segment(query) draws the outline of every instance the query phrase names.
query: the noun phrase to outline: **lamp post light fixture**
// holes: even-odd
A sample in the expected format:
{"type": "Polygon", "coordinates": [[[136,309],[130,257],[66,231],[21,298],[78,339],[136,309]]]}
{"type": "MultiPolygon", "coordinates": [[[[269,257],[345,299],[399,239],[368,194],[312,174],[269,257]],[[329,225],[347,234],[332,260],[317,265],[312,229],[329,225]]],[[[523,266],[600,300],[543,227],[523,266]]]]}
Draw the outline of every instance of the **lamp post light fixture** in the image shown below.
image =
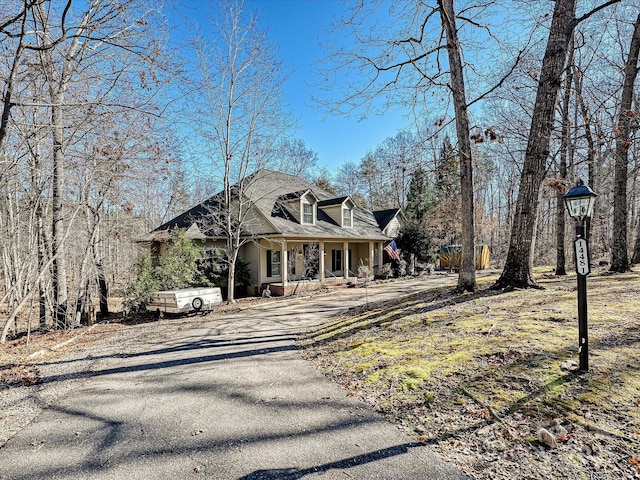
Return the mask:
{"type": "Polygon", "coordinates": [[[568,213],[576,222],[576,239],[574,243],[575,251],[575,262],[577,277],[578,303],[579,343],[579,372],[583,373],[589,371],[588,348],[587,294],[586,277],[590,272],[588,240],[586,226],[587,220],[592,216],[595,203],[596,194],[579,179],[574,187],[570,188],[563,196],[568,213]]]}

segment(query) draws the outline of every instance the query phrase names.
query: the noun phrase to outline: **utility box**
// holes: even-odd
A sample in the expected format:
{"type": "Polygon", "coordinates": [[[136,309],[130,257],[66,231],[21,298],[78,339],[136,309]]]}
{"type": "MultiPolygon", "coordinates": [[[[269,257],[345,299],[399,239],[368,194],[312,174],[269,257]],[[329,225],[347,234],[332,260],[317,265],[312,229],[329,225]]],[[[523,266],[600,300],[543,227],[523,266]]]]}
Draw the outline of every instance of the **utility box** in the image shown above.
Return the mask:
{"type": "Polygon", "coordinates": [[[162,313],[186,313],[192,311],[197,311],[210,309],[214,306],[222,303],[222,297],[220,287],[195,287],[190,288],[156,292],[152,293],[152,300],[147,306],[147,310],[162,313]]]}

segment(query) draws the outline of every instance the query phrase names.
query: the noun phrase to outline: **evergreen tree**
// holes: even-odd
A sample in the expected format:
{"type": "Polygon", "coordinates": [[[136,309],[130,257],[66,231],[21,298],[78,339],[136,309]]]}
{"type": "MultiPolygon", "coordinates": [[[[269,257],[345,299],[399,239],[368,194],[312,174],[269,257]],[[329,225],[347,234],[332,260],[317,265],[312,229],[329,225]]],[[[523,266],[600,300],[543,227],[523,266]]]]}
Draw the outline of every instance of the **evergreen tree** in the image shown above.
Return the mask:
{"type": "Polygon", "coordinates": [[[434,202],[434,192],[429,186],[427,174],[421,166],[418,166],[412,176],[407,197],[407,206],[405,210],[408,219],[420,225],[422,225],[429,211],[433,206],[434,202]]]}
{"type": "Polygon", "coordinates": [[[441,244],[457,243],[460,239],[461,227],[461,203],[459,181],[459,161],[456,151],[452,145],[449,136],[444,138],[436,163],[435,170],[434,200],[433,205],[424,220],[427,230],[431,236],[441,244]]]}

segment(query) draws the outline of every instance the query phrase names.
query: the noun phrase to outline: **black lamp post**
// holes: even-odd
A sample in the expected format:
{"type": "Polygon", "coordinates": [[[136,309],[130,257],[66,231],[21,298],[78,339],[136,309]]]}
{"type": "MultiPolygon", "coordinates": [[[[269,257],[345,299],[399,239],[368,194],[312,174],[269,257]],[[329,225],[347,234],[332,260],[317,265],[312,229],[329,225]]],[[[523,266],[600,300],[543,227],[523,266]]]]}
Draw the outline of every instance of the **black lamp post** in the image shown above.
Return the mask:
{"type": "Polygon", "coordinates": [[[576,222],[575,259],[577,277],[578,297],[579,346],[579,372],[587,372],[589,368],[588,351],[587,293],[586,278],[590,271],[588,241],[585,223],[592,216],[596,194],[579,179],[576,185],[570,189],[563,197],[569,214],[576,222]]]}

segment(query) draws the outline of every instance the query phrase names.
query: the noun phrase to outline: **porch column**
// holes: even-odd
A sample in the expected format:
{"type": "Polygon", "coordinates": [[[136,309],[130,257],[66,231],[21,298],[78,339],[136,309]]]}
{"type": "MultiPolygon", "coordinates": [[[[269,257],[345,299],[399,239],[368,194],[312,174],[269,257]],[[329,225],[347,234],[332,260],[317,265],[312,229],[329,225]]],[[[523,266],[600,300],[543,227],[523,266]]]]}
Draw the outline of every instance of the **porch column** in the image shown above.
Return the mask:
{"type": "Polygon", "coordinates": [[[257,267],[257,291],[259,296],[262,293],[261,288],[266,276],[266,264],[267,246],[263,245],[263,241],[258,242],[258,253],[259,259],[257,267]],[[262,266],[264,261],[264,267],[262,266]]]}
{"type": "Polygon", "coordinates": [[[375,246],[375,242],[371,241],[369,243],[369,258],[370,276],[374,276],[374,262],[375,246]]]}
{"type": "Polygon", "coordinates": [[[325,268],[325,245],[324,241],[320,241],[319,244],[319,279],[322,283],[325,279],[325,274],[324,276],[325,268]]]}
{"type": "Polygon", "coordinates": [[[281,246],[281,263],[280,267],[282,283],[283,287],[287,286],[288,279],[288,275],[287,242],[286,240],[283,240],[281,246]]]}
{"type": "Polygon", "coordinates": [[[377,263],[379,271],[382,267],[383,263],[383,246],[384,242],[383,241],[379,241],[378,243],[377,241],[377,263]]]}
{"type": "Polygon", "coordinates": [[[343,242],[343,257],[344,261],[343,270],[343,275],[346,280],[349,276],[349,248],[348,250],[349,243],[347,242],[343,242]]]}

